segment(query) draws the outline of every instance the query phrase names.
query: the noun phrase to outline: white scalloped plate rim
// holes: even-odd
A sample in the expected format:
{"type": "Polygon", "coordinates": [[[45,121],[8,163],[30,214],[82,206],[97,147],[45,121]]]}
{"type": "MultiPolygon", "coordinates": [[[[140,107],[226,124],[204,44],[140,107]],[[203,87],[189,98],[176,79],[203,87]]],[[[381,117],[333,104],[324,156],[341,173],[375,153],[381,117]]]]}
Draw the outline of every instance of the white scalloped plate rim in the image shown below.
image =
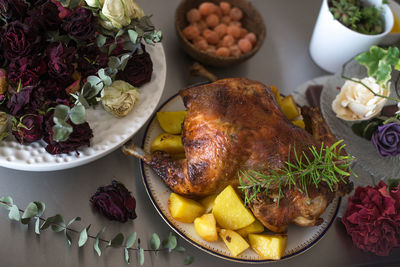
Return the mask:
{"type": "Polygon", "coordinates": [[[135,105],[132,111],[125,117],[121,118],[117,118],[106,112],[100,105],[94,109],[88,109],[87,114],[87,120],[92,128],[94,137],[91,140],[91,147],[79,147],[78,153],[73,152],[57,155],[51,155],[45,151],[46,144],[43,140],[26,145],[18,143],[12,135],[8,137],[0,143],[0,166],[13,169],[28,171],[50,171],[66,169],[86,164],[102,157],[110,153],[118,148],[128,140],[145,124],[150,117],[160,101],[165,84],[166,76],[166,62],[164,50],[162,44],[157,44],[154,46],[145,46],[150,55],[153,63],[153,72],[151,81],[139,88],[140,94],[139,102],[135,105]]]}
{"type": "MultiPolygon", "coordinates": [[[[223,259],[235,262],[257,264],[275,262],[274,260],[268,260],[262,259],[253,251],[249,249],[244,252],[237,257],[233,257],[222,241],[214,242],[208,242],[203,240],[196,234],[193,224],[187,224],[179,222],[172,218],[167,205],[169,196],[171,192],[170,190],[150,167],[145,165],[142,160],[140,165],[143,183],[150,199],[157,211],[166,223],[179,235],[191,244],[200,249],[210,254],[223,259]]],[[[319,226],[305,228],[293,225],[289,226],[288,233],[288,245],[283,257],[280,261],[294,257],[301,254],[309,249],[317,243],[325,234],[333,223],[338,211],[342,199],[337,196],[328,207],[322,217],[325,221],[319,226]],[[300,241],[299,235],[303,237],[300,241]]],[[[162,131],[158,124],[154,113],[145,131],[142,146],[146,152],[150,150],[151,142],[162,131]]],[[[159,107],[157,111],[171,111],[185,109],[179,95],[175,94],[159,107]]],[[[300,86],[293,95],[299,104],[306,104],[303,94],[308,85],[313,84],[320,84],[326,77],[325,76],[308,81],[300,86]]]]}

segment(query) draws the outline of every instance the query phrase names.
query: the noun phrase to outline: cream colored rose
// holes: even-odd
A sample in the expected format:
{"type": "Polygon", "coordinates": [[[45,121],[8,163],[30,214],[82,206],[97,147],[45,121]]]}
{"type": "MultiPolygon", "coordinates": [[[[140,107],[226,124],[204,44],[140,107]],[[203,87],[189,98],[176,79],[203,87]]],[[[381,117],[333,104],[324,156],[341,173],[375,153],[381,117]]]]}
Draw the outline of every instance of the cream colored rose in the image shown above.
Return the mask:
{"type": "Polygon", "coordinates": [[[97,1],[99,1],[99,2],[101,6],[102,7],[104,3],[104,0],[89,0],[85,0],[86,4],[91,7],[98,7],[97,5],[97,1]]]}
{"type": "Polygon", "coordinates": [[[142,9],[135,1],[131,0],[123,0],[125,3],[127,11],[127,15],[131,18],[129,19],[139,19],[143,17],[145,15],[143,10],[142,9]]]}
{"type": "Polygon", "coordinates": [[[103,6],[102,11],[103,15],[110,21],[105,21],[105,23],[101,21],[100,21],[103,27],[110,29],[110,25],[114,28],[120,29],[130,24],[131,20],[128,14],[127,8],[123,0],[105,0],[103,6]]]}
{"type": "MultiPolygon", "coordinates": [[[[337,117],[347,121],[364,120],[370,119],[381,111],[387,99],[376,96],[361,84],[347,80],[340,90],[340,92],[332,103],[332,108],[337,117]]],[[[377,84],[375,79],[372,77],[368,77],[360,80],[376,93],[385,96],[389,96],[390,92],[390,84],[387,84],[384,88],[377,84]]],[[[352,78],[356,81],[360,79],[352,78]]]]}
{"type": "Polygon", "coordinates": [[[104,109],[117,117],[123,117],[127,115],[133,108],[135,104],[139,99],[139,93],[136,88],[130,84],[124,81],[120,80],[116,80],[109,86],[104,86],[104,95],[102,98],[102,102],[104,109]]]}
{"type": "Polygon", "coordinates": [[[5,112],[0,112],[0,141],[6,137],[8,136],[8,120],[5,112]]]}

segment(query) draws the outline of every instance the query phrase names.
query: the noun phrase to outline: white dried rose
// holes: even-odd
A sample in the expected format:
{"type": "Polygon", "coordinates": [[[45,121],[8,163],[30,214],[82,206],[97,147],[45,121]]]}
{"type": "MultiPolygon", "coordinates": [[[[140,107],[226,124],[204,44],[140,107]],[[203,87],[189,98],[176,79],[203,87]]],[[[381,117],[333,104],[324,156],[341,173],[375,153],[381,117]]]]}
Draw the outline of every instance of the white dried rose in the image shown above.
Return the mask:
{"type": "MultiPolygon", "coordinates": [[[[347,80],[340,90],[340,92],[332,103],[332,108],[337,117],[347,121],[366,120],[371,118],[378,114],[382,109],[387,100],[384,98],[376,96],[366,88],[366,87],[359,83],[347,80]]],[[[360,80],[377,94],[385,96],[389,96],[390,92],[390,82],[384,87],[377,84],[375,79],[372,77],[367,77],[360,80]]],[[[354,78],[352,79],[360,81],[358,80],[360,79],[354,78]]]]}
{"type": "Polygon", "coordinates": [[[102,98],[102,102],[104,109],[117,117],[123,117],[127,115],[133,108],[135,104],[139,99],[139,93],[137,88],[126,82],[122,80],[116,80],[109,86],[104,86],[104,95],[102,98]]]}
{"type": "Polygon", "coordinates": [[[8,121],[7,116],[5,112],[0,112],[0,141],[6,137],[8,136],[8,121]]]}
{"type": "Polygon", "coordinates": [[[101,6],[102,7],[104,3],[104,0],[85,0],[86,4],[91,7],[98,7],[97,2],[98,1],[101,6]]]}
{"type": "Polygon", "coordinates": [[[130,24],[131,20],[129,16],[128,15],[126,6],[123,0],[105,0],[103,5],[102,12],[102,14],[110,21],[104,21],[100,20],[101,23],[103,27],[110,29],[110,25],[114,28],[120,29],[130,24]]]}
{"type": "MultiPolygon", "coordinates": [[[[120,29],[130,24],[131,19],[139,19],[143,17],[144,13],[142,9],[135,1],[131,0],[104,0],[102,7],[102,13],[109,21],[103,20],[99,20],[102,26],[108,29],[114,29],[112,28],[120,29]]],[[[85,0],[88,2],[95,1],[93,0],[85,0]]]]}

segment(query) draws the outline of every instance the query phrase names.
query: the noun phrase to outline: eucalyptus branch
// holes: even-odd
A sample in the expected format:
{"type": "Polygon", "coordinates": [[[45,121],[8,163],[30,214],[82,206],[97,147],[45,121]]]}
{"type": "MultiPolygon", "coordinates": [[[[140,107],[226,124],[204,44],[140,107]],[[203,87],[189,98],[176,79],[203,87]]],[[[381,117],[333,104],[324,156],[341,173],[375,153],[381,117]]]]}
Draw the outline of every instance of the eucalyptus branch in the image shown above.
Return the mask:
{"type": "Polygon", "coordinates": [[[304,152],[300,155],[297,154],[296,149],[293,149],[294,156],[293,163],[290,157],[281,169],[272,170],[267,174],[262,173],[252,170],[239,172],[239,178],[240,184],[239,188],[243,190],[245,195],[245,205],[256,198],[258,194],[262,192],[267,194],[272,187],[278,190],[277,202],[278,206],[285,187],[289,188],[293,187],[308,196],[308,187],[313,186],[317,187],[322,183],[326,184],[333,191],[335,185],[341,182],[346,183],[345,177],[350,176],[350,174],[357,175],[351,170],[351,165],[354,159],[351,155],[341,155],[345,145],[338,146],[344,140],[341,140],[329,147],[322,144],[320,150],[314,146],[310,147],[309,151],[312,156],[310,157],[304,152]]]}
{"type": "MultiPolygon", "coordinates": [[[[150,249],[142,249],[140,237],[136,240],[137,234],[134,232],[127,236],[126,241],[124,246],[124,236],[121,232],[114,236],[110,241],[100,237],[106,229],[104,228],[98,232],[96,236],[89,234],[88,232],[90,225],[86,227],[81,231],[76,230],[70,227],[74,222],[82,220],[80,217],[75,217],[66,224],[64,218],[58,214],[54,216],[46,218],[42,216],[45,209],[45,204],[42,202],[30,202],[25,210],[18,208],[13,202],[13,200],[10,196],[0,198],[0,206],[9,211],[9,218],[12,220],[19,221],[23,224],[28,224],[32,219],[36,220],[35,225],[35,233],[40,235],[40,230],[44,230],[50,227],[54,232],[64,232],[69,247],[72,243],[72,240],[69,234],[71,232],[79,235],[78,247],[84,246],[89,238],[95,241],[93,247],[99,257],[101,254],[101,250],[99,246],[99,242],[106,243],[106,247],[123,248],[125,261],[129,264],[130,260],[130,256],[129,251],[138,251],[138,260],[141,266],[144,264],[144,252],[153,253],[164,251],[173,252],[171,251],[181,252],[185,252],[185,248],[178,245],[177,239],[178,238],[171,233],[162,242],[156,233],[153,234],[150,240],[150,249]],[[41,226],[39,222],[43,222],[41,226]],[[133,245],[136,243],[135,248],[133,245]]],[[[194,260],[193,256],[187,255],[184,261],[184,264],[191,264],[194,260]]]]}

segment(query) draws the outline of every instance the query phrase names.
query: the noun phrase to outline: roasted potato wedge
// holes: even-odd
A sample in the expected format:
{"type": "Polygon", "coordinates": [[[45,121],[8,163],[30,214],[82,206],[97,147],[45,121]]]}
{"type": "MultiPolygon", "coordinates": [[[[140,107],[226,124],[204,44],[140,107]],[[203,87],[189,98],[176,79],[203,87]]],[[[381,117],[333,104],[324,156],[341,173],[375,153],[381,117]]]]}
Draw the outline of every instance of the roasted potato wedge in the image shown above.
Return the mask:
{"type": "Polygon", "coordinates": [[[227,229],[221,229],[219,233],[221,238],[224,242],[234,257],[236,257],[237,256],[248,248],[249,248],[249,245],[245,239],[240,235],[234,231],[227,229]]]}
{"type": "Polygon", "coordinates": [[[298,107],[294,100],[292,95],[291,95],[284,97],[280,102],[279,104],[282,110],[282,111],[289,120],[293,120],[299,116],[300,116],[300,112],[298,107]]]}
{"type": "Polygon", "coordinates": [[[232,186],[229,185],[217,196],[214,202],[214,206],[212,212],[217,222],[221,227],[226,229],[235,230],[243,228],[253,223],[255,219],[252,213],[244,206],[243,202],[240,198],[235,191],[232,186]]]}
{"type": "Polygon", "coordinates": [[[178,221],[185,223],[192,223],[195,219],[203,214],[205,210],[203,206],[194,200],[188,199],[179,195],[175,193],[171,193],[168,203],[168,207],[172,217],[178,221]]]}
{"type": "Polygon", "coordinates": [[[213,206],[214,206],[214,202],[217,196],[217,194],[214,194],[209,196],[205,198],[204,198],[199,201],[205,208],[205,212],[208,213],[212,212],[213,206]]]}
{"type": "Polygon", "coordinates": [[[184,149],[180,135],[175,135],[167,133],[162,133],[154,139],[151,145],[151,152],[158,151],[162,151],[166,152],[171,155],[175,155],[178,156],[183,154],[184,156],[184,149]]]}
{"type": "Polygon", "coordinates": [[[264,227],[260,221],[256,220],[251,224],[241,229],[237,230],[237,234],[238,232],[241,236],[246,237],[250,234],[256,234],[261,233],[264,231],[264,227]]]}
{"type": "Polygon", "coordinates": [[[211,242],[216,241],[218,240],[218,236],[216,224],[216,221],[212,213],[207,213],[209,214],[203,214],[201,217],[197,217],[194,221],[194,227],[197,233],[200,237],[206,241],[211,242]]]}
{"type": "Polygon", "coordinates": [[[260,257],[264,259],[268,259],[279,260],[283,255],[285,251],[287,243],[287,235],[267,235],[253,234],[249,234],[248,236],[250,244],[252,248],[260,257]]]}
{"type": "Polygon", "coordinates": [[[187,111],[173,111],[169,112],[157,112],[157,118],[161,128],[166,132],[172,134],[180,134],[182,130],[182,124],[184,120],[187,113],[187,111]]]}

